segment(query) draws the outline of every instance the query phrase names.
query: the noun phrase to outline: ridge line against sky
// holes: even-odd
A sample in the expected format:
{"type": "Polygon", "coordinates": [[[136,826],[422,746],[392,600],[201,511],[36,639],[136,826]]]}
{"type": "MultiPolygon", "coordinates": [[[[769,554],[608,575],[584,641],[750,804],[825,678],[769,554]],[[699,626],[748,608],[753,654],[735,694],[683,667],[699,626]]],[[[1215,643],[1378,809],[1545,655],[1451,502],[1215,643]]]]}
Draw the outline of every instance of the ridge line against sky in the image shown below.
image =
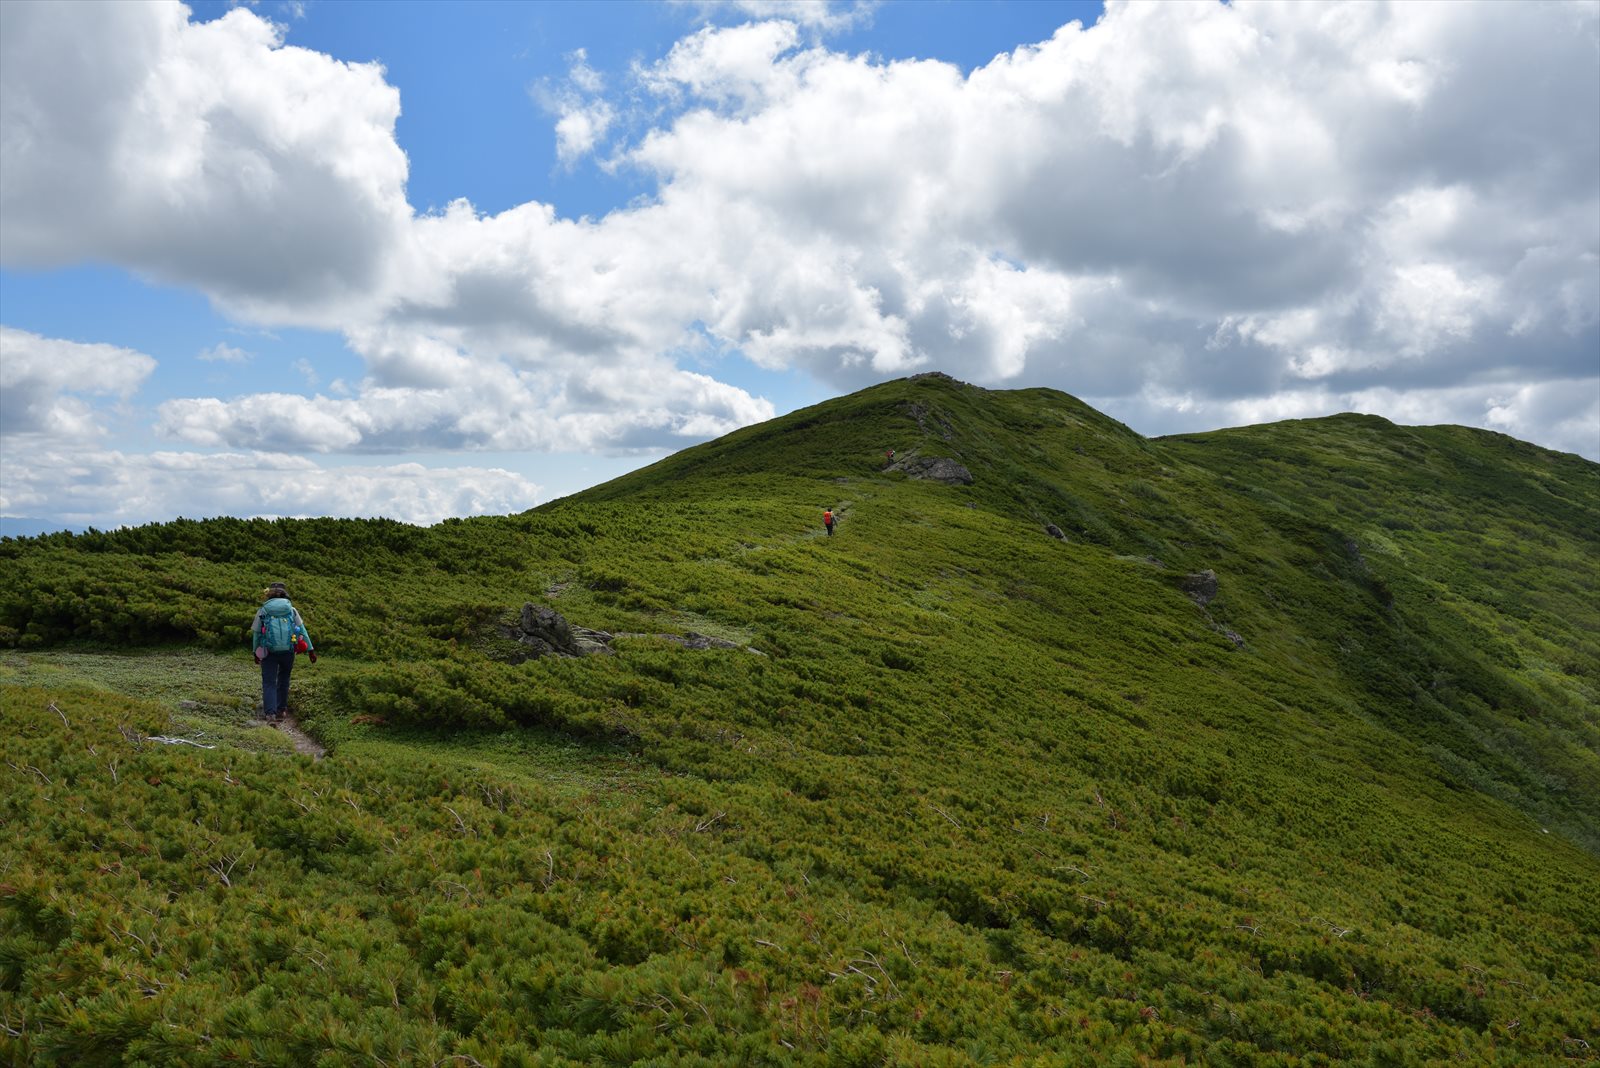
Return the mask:
{"type": "Polygon", "coordinates": [[[990,388],[1058,387],[1151,436],[1356,409],[1404,423],[1465,423],[1600,460],[1600,2],[1364,3],[740,3],[76,4],[0,3],[0,516],[100,528],[191,515],[385,515],[413,522],[526,509],[741,426],[887,379],[934,368],[990,388]]]}

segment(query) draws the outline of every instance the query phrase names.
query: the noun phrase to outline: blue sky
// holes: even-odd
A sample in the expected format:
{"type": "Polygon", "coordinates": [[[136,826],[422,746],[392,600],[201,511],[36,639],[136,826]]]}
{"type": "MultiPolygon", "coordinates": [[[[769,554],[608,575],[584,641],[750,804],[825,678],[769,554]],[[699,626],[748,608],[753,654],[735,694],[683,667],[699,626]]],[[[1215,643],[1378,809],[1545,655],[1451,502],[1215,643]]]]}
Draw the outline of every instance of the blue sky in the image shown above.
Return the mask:
{"type": "Polygon", "coordinates": [[[381,3],[68,5],[0,4],[0,518],[0,529],[137,523],[188,515],[389,515],[415,522],[524,508],[598,482],[707,437],[884,379],[935,368],[995,389],[1047,385],[1077,394],[1149,435],[1361,409],[1407,423],[1464,422],[1600,459],[1600,4],[1308,5],[965,3],[381,3]]]}

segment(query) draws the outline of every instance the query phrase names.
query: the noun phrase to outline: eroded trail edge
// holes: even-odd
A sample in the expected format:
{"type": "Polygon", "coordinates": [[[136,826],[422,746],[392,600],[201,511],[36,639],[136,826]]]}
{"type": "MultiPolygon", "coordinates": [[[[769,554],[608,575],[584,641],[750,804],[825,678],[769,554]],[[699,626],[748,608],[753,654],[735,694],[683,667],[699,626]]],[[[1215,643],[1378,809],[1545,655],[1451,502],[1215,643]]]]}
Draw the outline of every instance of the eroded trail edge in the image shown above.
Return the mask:
{"type": "Polygon", "coordinates": [[[299,728],[297,723],[292,717],[286,717],[281,721],[268,724],[262,720],[263,724],[273,727],[290,738],[297,753],[310,756],[315,760],[319,761],[325,757],[327,751],[316,740],[299,728]]]}

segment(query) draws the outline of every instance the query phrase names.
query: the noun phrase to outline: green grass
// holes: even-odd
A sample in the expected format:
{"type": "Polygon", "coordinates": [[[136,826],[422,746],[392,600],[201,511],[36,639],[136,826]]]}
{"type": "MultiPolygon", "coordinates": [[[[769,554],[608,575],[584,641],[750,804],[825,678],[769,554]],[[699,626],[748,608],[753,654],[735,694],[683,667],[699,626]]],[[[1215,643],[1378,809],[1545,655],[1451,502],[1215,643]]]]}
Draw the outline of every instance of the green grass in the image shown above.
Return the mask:
{"type": "Polygon", "coordinates": [[[259,672],[252,669],[248,654],[225,656],[201,650],[171,651],[55,651],[0,654],[0,686],[41,688],[57,695],[70,707],[74,694],[85,691],[100,695],[137,696],[166,712],[157,731],[162,734],[186,738],[200,743],[279,753],[292,752],[292,742],[256,718],[259,705],[259,672]]]}
{"type": "Polygon", "coordinates": [[[1345,417],[1149,442],[1059,392],[993,393],[925,377],[888,384],[743,431],[533,513],[413,528],[351,521],[178,523],[123,532],[0,543],[0,685],[9,786],[0,815],[15,844],[0,852],[0,1054],[45,1063],[773,1063],[1581,1063],[1600,1042],[1600,754],[1597,467],[1492,435],[1345,417]],[[241,633],[266,577],[287,580],[325,656],[295,673],[296,712],[331,750],[321,764],[262,750],[210,723],[255,685],[241,633]],[[647,636],[618,639],[616,656],[507,664],[492,629],[527,600],[553,605],[576,624],[627,634],[708,633],[749,648],[695,652],[647,636]],[[229,743],[213,751],[137,744],[118,729],[183,716],[229,743]],[[952,488],[881,470],[885,451],[959,459],[976,481],[952,488]],[[1211,568],[1219,593],[1204,609],[1184,595],[1183,576],[1211,568]],[[826,505],[843,506],[838,536],[818,537],[826,505]]]}

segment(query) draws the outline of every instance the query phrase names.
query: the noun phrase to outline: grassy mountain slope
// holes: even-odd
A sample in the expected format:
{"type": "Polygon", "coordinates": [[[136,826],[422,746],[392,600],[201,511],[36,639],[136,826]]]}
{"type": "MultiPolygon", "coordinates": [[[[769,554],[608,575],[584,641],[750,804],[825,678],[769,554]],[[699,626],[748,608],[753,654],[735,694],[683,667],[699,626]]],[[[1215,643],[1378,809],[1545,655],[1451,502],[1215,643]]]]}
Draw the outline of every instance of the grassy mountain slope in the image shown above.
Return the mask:
{"type": "Polygon", "coordinates": [[[1055,391],[990,392],[927,376],[887,384],[747,429],[524,515],[411,528],[389,523],[212,521],[0,543],[6,770],[0,948],[0,1047],[17,1058],[76,1063],[571,1063],[1082,1063],[1578,1062],[1600,1045],[1600,823],[1596,465],[1478,432],[1345,417],[1151,441],[1055,391]],[[320,765],[250,745],[242,711],[252,672],[237,636],[269,576],[288,581],[327,657],[296,675],[298,713],[334,750],[320,765]],[[492,627],[529,599],[619,635],[616,656],[510,664],[492,627]],[[903,461],[948,456],[970,470],[972,485],[944,485],[883,468],[888,447],[903,461]],[[176,656],[204,676],[177,709],[162,666],[176,656]],[[695,631],[746,647],[693,652],[651,635],[695,631]],[[220,748],[151,744],[146,735],[204,728],[220,748]],[[1217,588],[1203,607],[1185,593],[1208,568],[1217,588]],[[841,511],[838,536],[819,537],[822,507],[841,511]]]}
{"type": "Polygon", "coordinates": [[[1162,443],[1180,455],[1268,486],[1290,507],[1319,515],[1344,537],[1350,556],[1387,594],[1387,627],[1341,644],[1343,662],[1382,698],[1378,713],[1414,739],[1421,739],[1453,773],[1556,824],[1594,851],[1600,846],[1600,765],[1596,762],[1600,647],[1600,468],[1575,456],[1555,454],[1501,435],[1458,427],[1401,428],[1371,416],[1346,416],[1195,436],[1162,443]]]}

